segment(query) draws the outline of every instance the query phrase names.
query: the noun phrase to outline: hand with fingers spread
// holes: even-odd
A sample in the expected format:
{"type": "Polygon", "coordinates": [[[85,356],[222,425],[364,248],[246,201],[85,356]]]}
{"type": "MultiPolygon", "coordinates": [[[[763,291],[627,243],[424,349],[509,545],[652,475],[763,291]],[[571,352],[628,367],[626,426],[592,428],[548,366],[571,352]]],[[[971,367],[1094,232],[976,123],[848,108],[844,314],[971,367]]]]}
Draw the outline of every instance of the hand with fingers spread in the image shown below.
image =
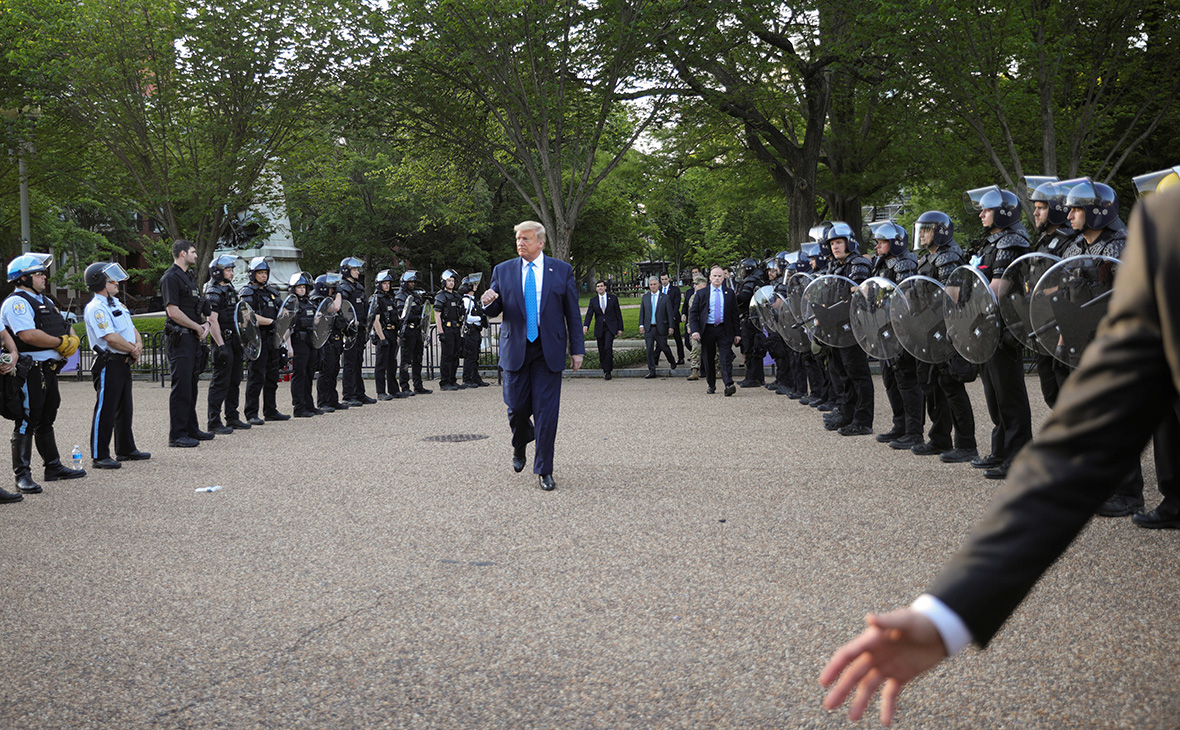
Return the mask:
{"type": "Polygon", "coordinates": [[[947,656],[946,648],[933,622],[921,613],[908,608],[881,615],[870,614],[865,617],[867,627],[859,636],[836,651],[820,675],[820,684],[826,687],[833,685],[824,700],[824,707],[829,710],[839,707],[856,688],[856,693],[849,710],[849,718],[854,721],[859,720],[877,690],[881,689],[880,720],[883,725],[891,724],[896,708],[897,699],[903,688],[909,681],[936,665],[947,656]]]}

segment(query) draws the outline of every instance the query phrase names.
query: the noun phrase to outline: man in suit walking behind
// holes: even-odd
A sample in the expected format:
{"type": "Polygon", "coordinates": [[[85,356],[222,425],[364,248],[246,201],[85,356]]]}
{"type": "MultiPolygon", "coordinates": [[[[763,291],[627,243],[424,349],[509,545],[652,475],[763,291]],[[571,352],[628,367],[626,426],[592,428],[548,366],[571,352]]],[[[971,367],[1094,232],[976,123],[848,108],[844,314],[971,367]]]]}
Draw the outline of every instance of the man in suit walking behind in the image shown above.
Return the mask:
{"type": "Polygon", "coordinates": [[[590,325],[594,321],[594,337],[596,338],[600,362],[604,375],[604,379],[608,380],[612,379],[613,363],[613,342],[615,338],[622,335],[623,325],[621,311],[617,296],[608,293],[605,279],[596,281],[597,296],[590,300],[584,320],[583,335],[588,334],[590,325]]]}
{"type": "Polygon", "coordinates": [[[736,389],[732,377],[733,345],[740,344],[741,339],[737,332],[738,313],[733,290],[724,285],[726,278],[724,270],[715,265],[710,272],[710,285],[696,294],[691,304],[689,315],[689,329],[692,341],[701,343],[702,349],[701,366],[708,385],[707,394],[715,393],[716,370],[715,359],[720,348],[720,369],[726,396],[732,396],[736,389]]]}
{"type": "Polygon", "coordinates": [[[503,315],[500,331],[499,362],[504,372],[503,391],[512,436],[514,472],[523,471],[527,443],[536,440],[534,471],[543,490],[550,491],[557,487],[553,477],[554,446],[559,412],[562,373],[568,348],[575,373],[581,366],[585,350],[576,288],[571,265],[544,255],[545,227],[534,221],[525,221],[515,227],[518,257],[498,264],[493,271],[491,285],[480,300],[488,317],[503,315]]]}
{"type": "Polygon", "coordinates": [[[658,277],[652,276],[649,280],[649,292],[644,295],[641,301],[639,325],[641,331],[645,336],[649,372],[645,378],[655,378],[660,354],[665,354],[670,366],[670,375],[675,375],[674,369],[676,362],[666,338],[672,335],[676,315],[672,305],[671,297],[665,296],[661,293],[658,277]]]}

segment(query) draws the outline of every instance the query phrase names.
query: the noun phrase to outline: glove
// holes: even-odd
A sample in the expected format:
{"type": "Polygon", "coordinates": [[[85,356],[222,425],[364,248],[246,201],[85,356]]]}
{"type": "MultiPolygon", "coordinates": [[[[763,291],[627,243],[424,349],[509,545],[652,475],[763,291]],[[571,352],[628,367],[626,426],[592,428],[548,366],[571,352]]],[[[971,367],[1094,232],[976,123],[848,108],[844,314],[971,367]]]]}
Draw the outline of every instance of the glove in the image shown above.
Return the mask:
{"type": "Polygon", "coordinates": [[[381,349],[387,349],[390,344],[388,339],[380,339],[378,344],[381,349]]]}
{"type": "Polygon", "coordinates": [[[61,336],[61,343],[54,349],[65,358],[69,357],[77,351],[80,345],[80,337],[72,333],[61,336]]]}
{"type": "Polygon", "coordinates": [[[232,360],[232,347],[227,343],[219,346],[217,348],[214,352],[214,358],[216,362],[220,363],[232,360]]]}

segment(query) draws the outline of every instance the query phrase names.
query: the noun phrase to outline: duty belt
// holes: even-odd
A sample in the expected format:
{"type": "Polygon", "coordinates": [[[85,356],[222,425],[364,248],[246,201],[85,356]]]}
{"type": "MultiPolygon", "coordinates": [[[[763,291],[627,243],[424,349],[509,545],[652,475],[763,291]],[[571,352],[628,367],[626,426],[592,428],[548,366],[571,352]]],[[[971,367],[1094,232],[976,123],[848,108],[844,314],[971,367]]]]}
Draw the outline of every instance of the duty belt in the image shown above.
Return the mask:
{"type": "Polygon", "coordinates": [[[120,362],[129,363],[133,360],[129,354],[117,353],[109,351],[100,350],[96,350],[96,360],[100,361],[105,360],[114,360],[120,362]]]}
{"type": "Polygon", "coordinates": [[[456,322],[444,322],[442,323],[444,328],[449,328],[458,327],[460,323],[456,322]]]}
{"type": "Polygon", "coordinates": [[[33,364],[45,371],[56,372],[62,369],[67,361],[55,359],[53,360],[37,361],[33,361],[33,364]]]}

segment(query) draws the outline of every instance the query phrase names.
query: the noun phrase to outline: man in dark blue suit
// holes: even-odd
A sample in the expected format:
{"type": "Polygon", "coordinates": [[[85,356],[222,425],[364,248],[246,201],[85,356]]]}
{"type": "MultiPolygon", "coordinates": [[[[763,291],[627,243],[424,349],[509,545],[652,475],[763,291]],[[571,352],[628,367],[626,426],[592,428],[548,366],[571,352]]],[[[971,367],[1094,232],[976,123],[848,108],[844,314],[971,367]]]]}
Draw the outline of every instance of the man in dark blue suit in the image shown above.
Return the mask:
{"type": "Polygon", "coordinates": [[[600,362],[606,380],[611,380],[613,368],[613,342],[616,337],[622,335],[623,325],[621,310],[617,296],[608,293],[605,279],[596,281],[597,296],[591,298],[583,324],[583,335],[588,334],[591,323],[593,320],[600,362]]]}
{"type": "Polygon", "coordinates": [[[732,381],[733,346],[741,341],[737,331],[738,312],[733,290],[725,286],[725,271],[715,265],[710,272],[710,285],[698,293],[693,299],[689,314],[689,329],[692,341],[701,343],[702,349],[701,367],[708,384],[707,394],[715,393],[716,372],[714,362],[720,347],[720,368],[726,396],[732,396],[736,389],[732,381]]]}
{"type": "Polygon", "coordinates": [[[559,413],[561,382],[568,348],[575,373],[581,366],[585,351],[576,286],[569,263],[544,256],[545,229],[539,222],[525,221],[515,227],[518,258],[499,263],[493,271],[490,286],[481,299],[487,317],[503,316],[500,331],[499,358],[504,374],[503,391],[512,435],[514,471],[521,472],[525,465],[525,449],[529,441],[536,441],[534,469],[542,489],[549,491],[557,486],[552,475],[555,438],[559,413]]]}
{"type": "Polygon", "coordinates": [[[657,377],[656,370],[661,352],[665,354],[670,366],[670,375],[675,375],[675,359],[667,342],[667,337],[672,335],[675,316],[671,298],[661,293],[658,277],[652,276],[649,280],[649,292],[643,295],[641,302],[639,323],[640,331],[645,337],[649,372],[645,377],[649,379],[657,377]]]}

